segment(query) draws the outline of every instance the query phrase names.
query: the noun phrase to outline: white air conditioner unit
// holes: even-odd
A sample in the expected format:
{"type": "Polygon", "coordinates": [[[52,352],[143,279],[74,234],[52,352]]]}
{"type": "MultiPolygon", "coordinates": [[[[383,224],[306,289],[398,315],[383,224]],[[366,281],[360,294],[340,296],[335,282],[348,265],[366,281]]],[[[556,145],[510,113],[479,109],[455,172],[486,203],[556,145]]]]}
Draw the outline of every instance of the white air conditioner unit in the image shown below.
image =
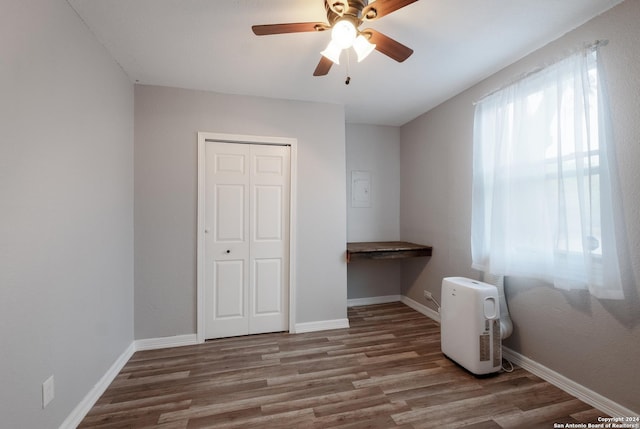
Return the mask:
{"type": "Polygon", "coordinates": [[[449,277],[443,279],[441,293],[441,349],[444,354],[474,374],[487,374],[499,371],[501,367],[500,307],[497,288],[489,284],[461,277],[449,277]]]}

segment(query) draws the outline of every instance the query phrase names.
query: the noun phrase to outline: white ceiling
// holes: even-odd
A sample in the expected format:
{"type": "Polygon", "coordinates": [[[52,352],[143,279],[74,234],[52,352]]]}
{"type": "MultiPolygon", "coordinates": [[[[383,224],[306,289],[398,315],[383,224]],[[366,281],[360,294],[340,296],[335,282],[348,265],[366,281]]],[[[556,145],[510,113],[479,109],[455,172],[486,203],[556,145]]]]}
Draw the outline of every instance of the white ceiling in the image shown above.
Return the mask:
{"type": "Polygon", "coordinates": [[[483,79],[617,4],[622,0],[421,0],[376,21],[364,24],[361,28],[371,27],[414,49],[414,54],[403,63],[398,63],[378,52],[373,53],[361,63],[356,63],[352,54],[349,70],[351,85],[344,84],[347,73],[346,56],[325,77],[312,77],[313,72],[330,37],[330,32],[255,36],[251,30],[251,25],[292,22],[327,21],[322,0],[67,0],[127,73],[132,82],[147,84],[285,99],[334,103],[345,105],[348,122],[388,125],[402,125],[483,79]]]}

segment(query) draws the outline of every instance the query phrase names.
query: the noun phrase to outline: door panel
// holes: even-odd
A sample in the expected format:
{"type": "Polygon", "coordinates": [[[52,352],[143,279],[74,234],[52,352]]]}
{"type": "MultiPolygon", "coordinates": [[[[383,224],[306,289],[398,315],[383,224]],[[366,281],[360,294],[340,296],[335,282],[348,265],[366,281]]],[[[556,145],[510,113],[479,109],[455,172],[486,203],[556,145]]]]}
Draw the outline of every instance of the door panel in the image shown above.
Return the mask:
{"type": "Polygon", "coordinates": [[[289,274],[289,232],[290,170],[289,147],[260,145],[253,147],[251,170],[251,184],[252,204],[250,208],[251,230],[252,289],[250,332],[255,333],[282,331],[288,328],[289,274]]]}
{"type": "Polygon", "coordinates": [[[206,142],[205,215],[205,338],[212,338],[268,332],[284,331],[288,329],[289,257],[290,163],[288,147],[278,146],[206,142]]]}
{"type": "Polygon", "coordinates": [[[214,317],[217,319],[232,318],[241,318],[245,316],[244,305],[244,290],[243,286],[244,280],[244,261],[240,260],[235,260],[231,261],[217,261],[215,264],[215,297],[214,301],[215,307],[215,313],[214,317]]]}
{"type": "Polygon", "coordinates": [[[213,338],[225,336],[244,335],[248,331],[249,261],[249,244],[247,238],[249,222],[249,179],[248,174],[249,154],[242,145],[207,143],[205,154],[206,171],[205,184],[205,312],[205,338],[213,338]]]}
{"type": "Polygon", "coordinates": [[[254,241],[275,240],[282,240],[282,188],[278,186],[257,186],[255,189],[255,230],[254,241]]]}
{"type": "Polygon", "coordinates": [[[246,191],[244,185],[217,185],[215,191],[215,205],[216,209],[215,224],[215,239],[217,243],[226,242],[242,242],[245,238],[245,221],[245,197],[246,191]]]}
{"type": "Polygon", "coordinates": [[[282,263],[281,259],[264,259],[255,261],[254,266],[255,273],[254,316],[265,315],[273,315],[281,312],[282,298],[281,290],[280,286],[282,281],[281,277],[282,263]]]}
{"type": "Polygon", "coordinates": [[[245,171],[245,166],[246,158],[245,154],[241,154],[227,153],[222,152],[215,155],[215,173],[218,174],[229,173],[233,173],[237,174],[244,175],[245,171]]]}
{"type": "Polygon", "coordinates": [[[261,155],[255,157],[255,175],[265,175],[272,174],[278,176],[282,176],[284,172],[283,159],[281,156],[269,156],[261,155]]]}

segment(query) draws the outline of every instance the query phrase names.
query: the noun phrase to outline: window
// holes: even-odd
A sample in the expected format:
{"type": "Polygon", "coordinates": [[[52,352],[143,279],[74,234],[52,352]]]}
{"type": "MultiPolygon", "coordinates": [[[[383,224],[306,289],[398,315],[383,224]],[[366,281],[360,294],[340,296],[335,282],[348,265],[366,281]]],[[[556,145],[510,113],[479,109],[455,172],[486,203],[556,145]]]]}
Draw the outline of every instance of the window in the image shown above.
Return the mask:
{"type": "Polygon", "coordinates": [[[610,195],[611,183],[608,151],[610,142],[605,100],[598,71],[597,49],[590,48],[558,62],[484,98],[476,106],[474,125],[474,158],[472,220],[472,252],[474,268],[496,275],[510,275],[538,278],[564,289],[589,289],[593,295],[602,298],[618,299],[623,298],[614,236],[613,211],[610,195]]]}

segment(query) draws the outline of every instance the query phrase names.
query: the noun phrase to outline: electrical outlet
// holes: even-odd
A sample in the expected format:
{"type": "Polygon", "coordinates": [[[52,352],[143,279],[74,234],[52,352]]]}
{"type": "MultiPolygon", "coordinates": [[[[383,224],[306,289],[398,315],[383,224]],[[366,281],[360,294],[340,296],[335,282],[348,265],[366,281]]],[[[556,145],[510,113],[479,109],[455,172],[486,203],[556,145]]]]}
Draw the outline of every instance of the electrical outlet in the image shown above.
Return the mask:
{"type": "Polygon", "coordinates": [[[42,400],[43,404],[42,407],[45,408],[54,398],[55,393],[54,386],[54,377],[52,374],[42,385],[42,400]]]}
{"type": "Polygon", "coordinates": [[[426,290],[423,291],[424,295],[424,298],[428,300],[432,300],[432,293],[426,290]]]}

